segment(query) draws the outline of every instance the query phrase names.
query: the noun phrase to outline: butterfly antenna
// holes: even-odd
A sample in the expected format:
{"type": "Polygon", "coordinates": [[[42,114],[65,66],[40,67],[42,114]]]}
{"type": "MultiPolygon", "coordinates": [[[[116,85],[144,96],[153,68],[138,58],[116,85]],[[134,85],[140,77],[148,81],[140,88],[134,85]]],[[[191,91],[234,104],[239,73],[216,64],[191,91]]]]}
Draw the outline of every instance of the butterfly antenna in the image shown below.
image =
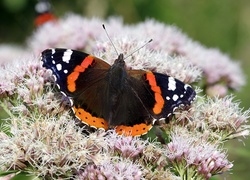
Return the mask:
{"type": "Polygon", "coordinates": [[[104,29],[107,36],[112,45],[116,52],[119,57],[119,54],[111,39],[108,33],[107,32],[107,31],[104,24],[102,24],[103,28],[104,29]]]}
{"type": "Polygon", "coordinates": [[[148,44],[152,42],[153,40],[154,39],[150,39],[150,40],[140,47],[125,57],[124,60],[130,56],[144,47],[148,44]]]}

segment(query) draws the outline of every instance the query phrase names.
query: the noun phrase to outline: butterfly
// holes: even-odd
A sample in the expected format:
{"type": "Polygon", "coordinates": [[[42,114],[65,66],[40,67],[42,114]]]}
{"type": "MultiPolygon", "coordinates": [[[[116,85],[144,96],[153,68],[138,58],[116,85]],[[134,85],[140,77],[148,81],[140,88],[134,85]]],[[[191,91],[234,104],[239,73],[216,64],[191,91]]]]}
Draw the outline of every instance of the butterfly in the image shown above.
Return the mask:
{"type": "Polygon", "coordinates": [[[191,104],[195,98],[196,94],[190,85],[186,84],[179,80],[167,75],[155,72],[143,70],[132,70],[127,68],[125,63],[123,54],[119,54],[113,65],[108,64],[103,60],[89,54],[75,50],[57,48],[55,49],[46,49],[41,54],[41,59],[44,67],[51,70],[55,78],[56,83],[63,94],[71,99],[71,107],[76,117],[89,126],[96,128],[102,128],[106,130],[110,128],[114,128],[118,134],[137,136],[145,134],[150,130],[157,119],[166,118],[172,114],[176,108],[182,105],[186,106],[191,104]]]}
{"type": "Polygon", "coordinates": [[[37,16],[35,19],[34,23],[36,27],[39,27],[48,22],[51,22],[56,20],[57,19],[53,14],[51,11],[51,5],[49,1],[47,0],[39,0],[35,6],[35,9],[37,16]]]}

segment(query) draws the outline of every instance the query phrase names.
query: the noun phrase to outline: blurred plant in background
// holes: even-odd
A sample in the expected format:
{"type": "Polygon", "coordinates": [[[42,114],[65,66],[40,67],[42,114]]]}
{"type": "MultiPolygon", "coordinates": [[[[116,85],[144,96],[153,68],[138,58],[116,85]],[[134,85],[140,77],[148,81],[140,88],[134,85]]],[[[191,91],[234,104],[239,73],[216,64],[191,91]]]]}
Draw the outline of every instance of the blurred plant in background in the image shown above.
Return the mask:
{"type": "MultiPolygon", "coordinates": [[[[11,119],[2,123],[0,151],[5,153],[0,156],[1,170],[22,170],[28,173],[45,177],[69,177],[74,176],[80,178],[103,177],[112,178],[114,174],[128,177],[126,170],[131,168],[130,172],[136,177],[167,179],[176,179],[180,176],[200,178],[208,178],[215,174],[229,170],[232,166],[222,145],[228,140],[248,135],[250,130],[246,124],[249,112],[241,109],[238,102],[233,102],[232,96],[227,96],[229,89],[239,90],[245,82],[239,65],[231,60],[228,56],[215,49],[209,49],[192,40],[177,28],[151,19],[134,25],[125,25],[122,19],[116,18],[110,18],[106,20],[95,18],[85,18],[71,14],[60,18],[56,22],[45,24],[34,31],[28,39],[26,48],[14,51],[9,48],[10,52],[9,59],[14,61],[1,68],[1,81],[0,88],[1,104],[11,119]],[[86,51],[104,59],[112,64],[117,55],[100,26],[105,23],[118,51],[128,54],[134,50],[150,38],[153,38],[153,42],[132,56],[126,64],[131,68],[142,68],[168,74],[189,83],[194,83],[203,89],[200,95],[190,109],[181,109],[176,112],[169,124],[160,124],[168,138],[165,145],[138,138],[120,137],[111,132],[98,132],[88,135],[81,133],[82,129],[75,124],[67,109],[64,98],[51,87],[50,74],[42,68],[37,56],[42,50],[52,47],[66,47],[86,51]],[[225,98],[218,98],[200,97],[204,94],[217,95],[225,98]],[[19,56],[32,53],[36,55],[23,58],[19,56]],[[130,145],[133,152],[125,147],[130,145]],[[171,170],[165,170],[170,167],[174,168],[171,170]],[[16,58],[10,56],[17,54],[16,58]],[[108,172],[111,168],[114,172],[108,172]]],[[[123,12],[127,8],[126,16],[131,12],[132,22],[140,20],[139,13],[151,14],[150,10],[145,13],[142,9],[161,7],[154,3],[150,5],[145,1],[127,1],[123,3],[103,1],[100,11],[96,10],[99,16],[107,16],[109,11],[123,12]],[[142,7],[136,11],[137,6],[142,7]]],[[[86,12],[90,17],[94,7],[101,7],[96,5],[97,1],[76,2],[79,6],[75,6],[70,9],[85,7],[86,12]]],[[[167,7],[173,6],[174,2],[160,2],[167,7]]],[[[66,2],[53,8],[62,8],[70,2],[66,2]]]]}

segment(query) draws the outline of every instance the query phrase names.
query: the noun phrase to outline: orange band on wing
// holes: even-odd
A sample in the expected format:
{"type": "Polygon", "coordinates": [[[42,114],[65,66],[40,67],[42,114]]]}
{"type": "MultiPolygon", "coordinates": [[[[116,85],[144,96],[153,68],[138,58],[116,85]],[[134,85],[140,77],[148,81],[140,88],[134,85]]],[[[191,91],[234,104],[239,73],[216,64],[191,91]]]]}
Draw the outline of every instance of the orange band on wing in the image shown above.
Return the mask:
{"type": "Polygon", "coordinates": [[[85,69],[89,67],[89,66],[93,64],[94,57],[89,55],[89,56],[86,57],[81,64],[81,66],[85,69]]]}
{"type": "Polygon", "coordinates": [[[152,124],[146,125],[148,124],[140,123],[142,124],[137,124],[133,126],[129,126],[121,125],[116,127],[116,132],[118,135],[133,136],[138,136],[146,134],[152,127],[152,124]]]}
{"type": "Polygon", "coordinates": [[[156,114],[157,114],[161,113],[164,106],[164,102],[165,103],[161,93],[161,90],[159,86],[157,86],[157,82],[156,81],[155,76],[152,72],[148,72],[147,74],[146,72],[146,80],[148,80],[148,82],[151,87],[151,89],[154,93],[154,97],[156,102],[153,108],[153,112],[156,114]]]}
{"type": "Polygon", "coordinates": [[[155,77],[153,73],[149,72],[147,73],[146,74],[146,78],[148,81],[150,86],[156,87],[155,86],[157,87],[157,85],[155,77]]]}
{"type": "Polygon", "coordinates": [[[75,83],[78,78],[80,74],[81,73],[85,71],[89,66],[93,65],[94,61],[94,57],[92,56],[87,56],[82,62],[81,64],[76,66],[74,69],[74,70],[67,78],[67,85],[68,91],[73,92],[76,90],[76,83],[75,83]]]}
{"type": "Polygon", "coordinates": [[[108,125],[107,121],[106,121],[102,118],[92,116],[90,113],[81,108],[76,108],[74,105],[73,110],[74,111],[77,118],[78,118],[84,123],[92,127],[97,128],[102,128],[106,130],[108,129],[108,125]]]}

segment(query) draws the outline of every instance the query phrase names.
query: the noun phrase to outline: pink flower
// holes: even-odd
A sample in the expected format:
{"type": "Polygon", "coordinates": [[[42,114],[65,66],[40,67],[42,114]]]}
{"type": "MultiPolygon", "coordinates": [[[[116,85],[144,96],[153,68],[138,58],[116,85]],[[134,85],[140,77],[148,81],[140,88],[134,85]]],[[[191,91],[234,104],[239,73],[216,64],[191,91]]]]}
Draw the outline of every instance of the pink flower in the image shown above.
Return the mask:
{"type": "Polygon", "coordinates": [[[115,160],[109,162],[105,162],[104,164],[98,166],[92,165],[88,165],[82,173],[80,171],[78,178],[81,179],[88,179],[92,180],[99,179],[105,179],[109,180],[116,179],[138,180],[142,179],[142,172],[141,167],[137,164],[124,159],[113,159],[115,160]]]}
{"type": "MultiPolygon", "coordinates": [[[[233,165],[226,158],[226,154],[215,144],[211,144],[206,141],[198,136],[196,136],[185,134],[179,134],[171,133],[171,142],[167,144],[168,150],[166,154],[173,166],[180,175],[182,177],[189,175],[189,179],[195,179],[199,177],[199,179],[203,178],[208,179],[213,175],[226,171],[230,170],[233,165]],[[198,174],[197,174],[195,169],[198,169],[198,174]],[[188,174],[182,173],[188,171],[188,174]]],[[[199,135],[202,136],[202,134],[199,135]]]]}
{"type": "Polygon", "coordinates": [[[115,154],[116,152],[120,154],[121,154],[122,157],[127,158],[137,158],[143,151],[145,147],[148,142],[146,140],[144,141],[136,137],[135,138],[131,136],[117,136],[117,135],[114,131],[113,133],[109,133],[109,134],[106,138],[106,139],[109,143],[108,142],[111,151],[112,150],[115,154]]]}
{"type": "Polygon", "coordinates": [[[1,45],[0,46],[0,65],[4,65],[11,62],[11,61],[15,61],[16,59],[16,62],[19,58],[24,57],[29,55],[28,50],[24,48],[20,47],[16,45],[7,44],[3,44],[1,45]]]}

